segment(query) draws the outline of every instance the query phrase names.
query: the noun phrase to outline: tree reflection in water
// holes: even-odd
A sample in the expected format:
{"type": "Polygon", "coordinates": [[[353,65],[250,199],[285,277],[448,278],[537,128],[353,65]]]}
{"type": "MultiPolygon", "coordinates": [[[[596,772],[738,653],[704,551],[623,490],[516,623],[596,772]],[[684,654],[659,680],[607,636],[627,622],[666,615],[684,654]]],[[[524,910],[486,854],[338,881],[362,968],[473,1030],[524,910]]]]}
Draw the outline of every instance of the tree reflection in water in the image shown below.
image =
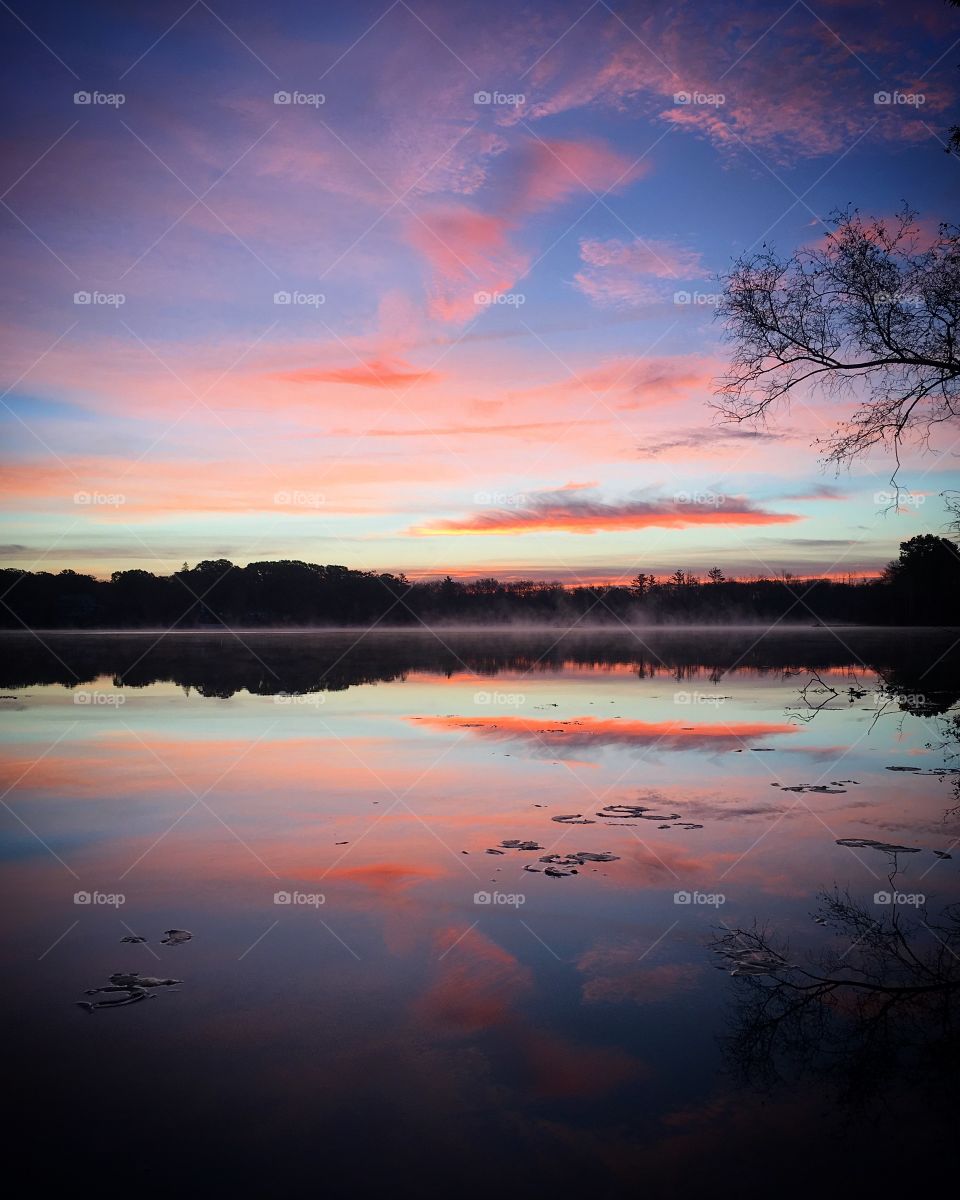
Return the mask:
{"type": "MultiPolygon", "coordinates": [[[[713,940],[712,948],[735,979],[729,1031],[721,1038],[727,1062],[741,1081],[768,1086],[813,1077],[827,1082],[840,1105],[861,1109],[902,1090],[904,1084],[921,1087],[930,1100],[952,1100],[960,1057],[960,1029],[957,1024],[957,998],[960,987],[960,905],[950,905],[934,920],[921,909],[909,918],[899,904],[879,918],[846,891],[821,892],[815,920],[834,932],[834,946],[816,953],[797,954],[765,927],[731,929],[713,940]]],[[[896,870],[889,877],[894,891],[896,870]]]]}

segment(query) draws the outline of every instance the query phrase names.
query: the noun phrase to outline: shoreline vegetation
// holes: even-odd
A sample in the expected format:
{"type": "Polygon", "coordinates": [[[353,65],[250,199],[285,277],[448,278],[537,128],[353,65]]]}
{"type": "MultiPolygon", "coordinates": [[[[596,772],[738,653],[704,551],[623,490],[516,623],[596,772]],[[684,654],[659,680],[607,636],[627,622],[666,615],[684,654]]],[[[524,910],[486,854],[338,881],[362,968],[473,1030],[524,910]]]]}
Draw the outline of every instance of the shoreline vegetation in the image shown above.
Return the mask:
{"type": "Polygon", "coordinates": [[[73,703],[97,704],[103,686],[127,692],[165,681],[207,697],[228,698],[240,692],[275,697],[278,704],[314,703],[320,693],[426,675],[435,680],[473,678],[479,689],[472,698],[479,710],[490,711],[513,693],[497,691],[492,681],[547,678],[572,667],[602,668],[614,674],[661,680],[677,704],[712,704],[729,672],[761,679],[795,679],[801,706],[820,707],[824,701],[871,706],[878,712],[887,705],[926,716],[944,715],[960,698],[956,680],[960,653],[956,629],[925,627],[903,628],[846,626],[841,629],[781,624],[766,626],[660,626],[656,628],[524,626],[364,629],[262,629],[112,630],[3,631],[0,636],[0,708],[9,709],[26,702],[10,692],[56,683],[74,692],[73,703]]]}
{"type": "Polygon", "coordinates": [[[534,580],[502,581],[494,578],[411,580],[404,575],[287,560],[237,565],[225,559],[207,560],[164,576],[141,570],[115,571],[107,581],[66,569],[56,573],[0,569],[0,628],[92,630],[259,628],[331,628],[518,625],[728,625],[786,621],[808,625],[949,625],[960,621],[960,549],[947,539],[925,533],[900,544],[900,555],[876,578],[863,580],[803,579],[784,573],[776,578],[729,578],[716,566],[702,576],[681,570],[663,578],[641,571],[623,585],[576,585],[534,580]]]}

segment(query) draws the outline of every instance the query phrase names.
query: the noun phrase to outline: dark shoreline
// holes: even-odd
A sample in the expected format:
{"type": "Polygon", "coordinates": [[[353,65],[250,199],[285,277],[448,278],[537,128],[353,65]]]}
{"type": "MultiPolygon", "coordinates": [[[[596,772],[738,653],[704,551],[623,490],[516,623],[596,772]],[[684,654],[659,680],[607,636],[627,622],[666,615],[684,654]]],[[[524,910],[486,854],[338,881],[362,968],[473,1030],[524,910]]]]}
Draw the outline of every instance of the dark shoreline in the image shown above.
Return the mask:
{"type": "Polygon", "coordinates": [[[848,671],[852,683],[859,673],[876,673],[885,685],[904,695],[925,695],[928,712],[943,711],[958,698],[954,686],[960,662],[960,629],[919,627],[891,629],[877,626],[803,627],[755,626],[562,629],[555,627],[487,627],[389,630],[381,627],[341,629],[0,632],[0,689],[58,684],[71,689],[108,677],[117,687],[137,688],[168,681],[205,695],[227,697],[239,691],[268,696],[342,690],[355,685],[400,680],[414,671],[448,676],[468,672],[484,678],[509,673],[550,674],[574,664],[627,668],[640,677],[704,678],[717,683],[728,670],[776,675],[829,670],[848,671]]]}

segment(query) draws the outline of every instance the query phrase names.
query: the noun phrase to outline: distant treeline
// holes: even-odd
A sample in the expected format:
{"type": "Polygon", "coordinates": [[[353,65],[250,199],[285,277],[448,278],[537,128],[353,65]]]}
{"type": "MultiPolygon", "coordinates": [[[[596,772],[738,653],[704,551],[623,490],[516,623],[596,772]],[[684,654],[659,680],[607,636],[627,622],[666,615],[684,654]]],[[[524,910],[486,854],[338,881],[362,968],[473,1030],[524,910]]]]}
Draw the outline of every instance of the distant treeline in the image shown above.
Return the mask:
{"type": "Polygon", "coordinates": [[[960,623],[960,554],[954,542],[924,534],[900,545],[900,556],[877,579],[854,582],[825,579],[729,579],[716,567],[702,578],[679,571],[665,579],[639,571],[629,585],[568,587],[558,582],[522,581],[506,582],[495,579],[410,581],[405,576],[294,561],[258,562],[242,567],[223,559],[204,561],[163,577],[143,570],[117,571],[106,581],[65,569],[58,573],[0,570],[0,627],[11,629],[184,628],[283,626],[332,626],[530,623],[633,624],[769,622],[773,621],[915,625],[960,623]]]}
{"type": "MultiPolygon", "coordinates": [[[[342,630],[170,630],[161,634],[145,630],[76,633],[70,630],[0,632],[0,712],[13,710],[26,700],[9,692],[57,683],[73,690],[107,679],[128,692],[166,681],[204,696],[227,698],[240,692],[277,697],[277,704],[361,685],[406,679],[412,672],[445,677],[475,675],[478,686],[499,676],[551,677],[571,668],[626,668],[638,679],[660,678],[673,688],[718,687],[730,670],[741,676],[794,681],[800,705],[808,702],[802,688],[816,684],[809,701],[816,708],[830,694],[821,689],[832,684],[835,703],[886,706],[925,716],[944,715],[960,701],[960,646],[953,628],[903,628],[894,637],[886,627],[802,628],[785,621],[760,628],[754,626],[690,628],[668,625],[638,631],[622,626],[557,628],[499,627],[493,636],[487,629],[429,628],[342,630]],[[874,687],[873,672],[880,692],[867,700],[863,689],[874,687]]],[[[473,702],[485,704],[492,693],[479,690],[473,702]]]]}

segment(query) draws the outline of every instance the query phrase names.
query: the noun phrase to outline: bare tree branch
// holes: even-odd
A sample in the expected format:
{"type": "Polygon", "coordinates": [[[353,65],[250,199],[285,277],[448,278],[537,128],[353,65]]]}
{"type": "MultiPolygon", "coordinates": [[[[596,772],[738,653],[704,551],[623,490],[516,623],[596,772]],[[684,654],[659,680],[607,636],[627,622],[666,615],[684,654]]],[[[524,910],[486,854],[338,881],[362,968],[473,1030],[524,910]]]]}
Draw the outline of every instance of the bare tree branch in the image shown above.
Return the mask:
{"type": "Polygon", "coordinates": [[[715,407],[725,419],[740,422],[762,420],[775,405],[797,392],[819,388],[857,398],[860,407],[823,442],[824,459],[840,467],[882,444],[890,449],[898,462],[901,443],[910,436],[923,442],[937,425],[960,418],[960,359],[957,342],[960,313],[960,227],[943,224],[934,238],[924,240],[915,212],[905,206],[893,223],[862,218],[855,209],[836,213],[826,243],[783,259],[766,246],[758,253],[738,260],[723,282],[724,298],[718,311],[734,348],[729,371],[720,382],[715,407]]]}

